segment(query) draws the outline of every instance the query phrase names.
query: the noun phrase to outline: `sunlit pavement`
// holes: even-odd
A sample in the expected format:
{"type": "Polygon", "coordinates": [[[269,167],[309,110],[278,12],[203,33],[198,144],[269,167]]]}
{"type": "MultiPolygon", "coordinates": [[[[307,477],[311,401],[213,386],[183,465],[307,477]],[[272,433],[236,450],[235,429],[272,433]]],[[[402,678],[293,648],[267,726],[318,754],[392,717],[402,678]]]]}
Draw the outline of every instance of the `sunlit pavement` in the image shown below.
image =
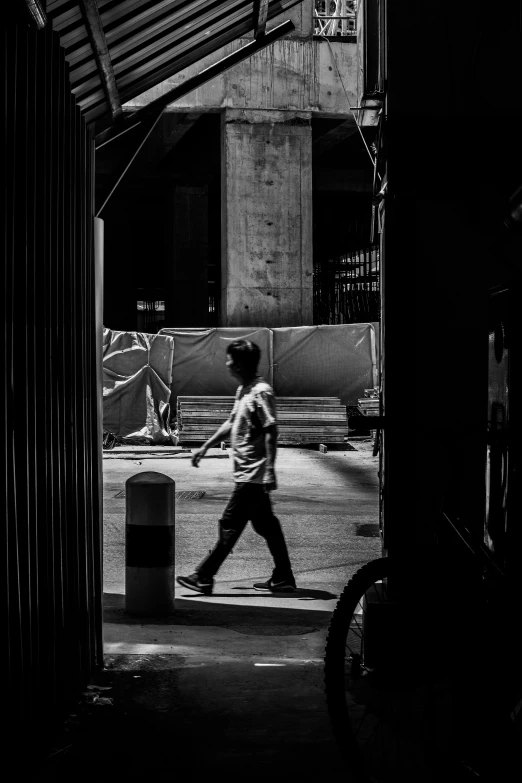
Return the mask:
{"type": "MultiPolygon", "coordinates": [[[[353,451],[333,451],[326,454],[304,449],[281,448],[278,453],[277,468],[279,488],[272,496],[275,511],[281,521],[299,587],[306,591],[315,590],[337,593],[354,570],[380,551],[377,525],[378,459],[372,456],[372,443],[368,440],[355,443],[353,451]]],[[[172,459],[112,459],[104,461],[104,591],[109,593],[124,595],[125,571],[124,562],[125,497],[121,497],[127,478],[139,472],[158,471],[174,479],[177,491],[204,491],[201,500],[176,500],[176,574],[191,573],[215,542],[218,521],[233,488],[230,462],[226,453],[214,448],[196,470],[184,454],[172,459]]],[[[216,577],[215,595],[204,600],[214,603],[251,603],[250,598],[258,605],[259,594],[248,596],[254,580],[270,576],[272,564],[264,541],[248,526],[240,540],[216,577]]],[[[295,606],[295,600],[279,598],[280,605],[295,606]]],[[[180,587],[175,597],[189,596],[191,592],[180,587]]],[[[321,608],[328,608],[319,595],[308,596],[321,602],[321,608]]]]}
{"type": "Polygon", "coordinates": [[[158,646],[165,652],[179,641],[173,641],[174,628],[180,628],[184,619],[192,625],[199,621],[203,629],[211,625],[226,626],[243,633],[253,624],[273,627],[272,635],[294,625],[293,615],[305,612],[307,619],[315,613],[323,617],[332,611],[339,593],[353,572],[368,560],[379,556],[377,458],[373,457],[371,440],[357,441],[350,449],[322,454],[318,450],[283,448],[278,451],[277,468],[279,488],[272,496],[275,511],[283,527],[298,587],[297,593],[287,594],[264,594],[253,589],[254,581],[270,577],[272,564],[265,542],[249,525],[216,577],[213,596],[203,596],[176,584],[174,616],[164,624],[156,619],[154,635],[149,638],[144,625],[138,638],[137,623],[124,621],[125,572],[125,500],[122,496],[127,478],[139,472],[156,471],[175,479],[176,491],[205,492],[202,498],[176,500],[175,532],[176,574],[190,574],[215,542],[218,521],[233,487],[230,458],[220,449],[213,449],[196,470],[185,454],[172,459],[146,459],[139,452],[136,459],[112,459],[104,461],[104,539],[105,649],[107,653],[143,652],[147,644],[158,646]]]}
{"type": "Polygon", "coordinates": [[[277,463],[279,488],[272,497],[285,534],[298,587],[294,594],[267,595],[253,590],[252,582],[269,577],[273,565],[264,541],[249,526],[216,577],[214,595],[206,597],[176,585],[174,610],[167,616],[131,617],[125,611],[125,481],[139,471],[158,471],[175,479],[177,491],[204,491],[202,499],[176,500],[176,574],[190,574],[215,541],[218,520],[232,490],[231,465],[226,453],[215,448],[196,470],[187,455],[149,459],[142,450],[118,459],[113,451],[104,462],[104,626],[105,670],[97,676],[87,723],[65,752],[59,751],[37,780],[127,780],[160,775],[169,779],[180,773],[197,777],[203,775],[235,781],[252,780],[313,780],[334,773],[349,781],[331,734],[323,690],[323,656],[328,623],[339,594],[353,572],[381,553],[378,532],[378,459],[372,456],[372,441],[354,441],[352,450],[321,452],[307,449],[280,448],[277,463]]]}

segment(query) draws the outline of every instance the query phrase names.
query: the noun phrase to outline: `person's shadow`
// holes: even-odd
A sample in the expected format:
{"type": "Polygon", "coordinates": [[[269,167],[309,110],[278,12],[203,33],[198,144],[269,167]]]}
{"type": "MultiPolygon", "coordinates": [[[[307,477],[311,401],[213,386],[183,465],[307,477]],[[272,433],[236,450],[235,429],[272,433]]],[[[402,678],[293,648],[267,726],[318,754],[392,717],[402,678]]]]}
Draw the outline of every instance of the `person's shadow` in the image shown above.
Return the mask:
{"type": "Polygon", "coordinates": [[[213,591],[212,596],[206,596],[194,591],[188,591],[182,594],[178,594],[178,598],[195,598],[200,599],[208,597],[217,598],[240,598],[244,597],[253,598],[289,599],[304,600],[327,600],[339,598],[337,595],[325,590],[305,589],[298,589],[292,592],[282,592],[260,591],[254,589],[241,586],[229,588],[235,592],[222,592],[218,589],[213,591]]]}
{"type": "Polygon", "coordinates": [[[210,596],[187,590],[178,591],[170,611],[140,615],[128,614],[125,609],[125,596],[120,594],[104,593],[104,622],[111,624],[140,625],[144,626],[167,625],[220,626],[243,633],[266,635],[295,635],[326,628],[330,622],[333,606],[315,605],[314,601],[336,599],[336,595],[326,590],[314,589],[299,589],[291,593],[266,593],[242,586],[230,586],[226,584],[221,586],[222,592],[216,591],[210,596]],[[227,603],[219,600],[223,598],[257,598],[266,600],[243,600],[227,603]],[[283,602],[281,598],[293,598],[293,602],[283,602]]]}

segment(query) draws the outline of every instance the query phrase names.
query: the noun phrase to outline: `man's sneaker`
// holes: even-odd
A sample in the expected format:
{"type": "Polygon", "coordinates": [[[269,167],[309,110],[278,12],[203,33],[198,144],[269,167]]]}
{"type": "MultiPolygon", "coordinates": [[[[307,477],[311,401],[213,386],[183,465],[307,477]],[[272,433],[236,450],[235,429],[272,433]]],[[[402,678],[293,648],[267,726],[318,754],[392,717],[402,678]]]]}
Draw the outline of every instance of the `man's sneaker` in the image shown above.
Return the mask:
{"type": "Polygon", "coordinates": [[[177,577],[177,582],[181,585],[197,592],[207,595],[212,594],[213,588],[213,579],[202,579],[197,572],[187,577],[181,576],[177,577]]]}
{"type": "Polygon", "coordinates": [[[264,582],[256,582],[253,586],[257,591],[278,592],[293,592],[297,590],[294,578],[279,581],[275,581],[271,578],[264,582]]]}

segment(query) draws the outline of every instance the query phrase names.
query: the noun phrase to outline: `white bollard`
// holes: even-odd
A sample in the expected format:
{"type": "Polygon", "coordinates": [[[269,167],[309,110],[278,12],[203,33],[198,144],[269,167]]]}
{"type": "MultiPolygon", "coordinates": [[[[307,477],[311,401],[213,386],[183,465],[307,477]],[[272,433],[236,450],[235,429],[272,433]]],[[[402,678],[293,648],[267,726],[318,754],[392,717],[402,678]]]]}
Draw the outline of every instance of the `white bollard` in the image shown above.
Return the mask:
{"type": "Polygon", "coordinates": [[[174,602],[174,534],[175,512],[175,481],[169,477],[157,472],[143,472],[130,477],[126,482],[126,528],[125,551],[126,563],[125,608],[128,613],[137,614],[166,614],[173,610],[174,602]]]}

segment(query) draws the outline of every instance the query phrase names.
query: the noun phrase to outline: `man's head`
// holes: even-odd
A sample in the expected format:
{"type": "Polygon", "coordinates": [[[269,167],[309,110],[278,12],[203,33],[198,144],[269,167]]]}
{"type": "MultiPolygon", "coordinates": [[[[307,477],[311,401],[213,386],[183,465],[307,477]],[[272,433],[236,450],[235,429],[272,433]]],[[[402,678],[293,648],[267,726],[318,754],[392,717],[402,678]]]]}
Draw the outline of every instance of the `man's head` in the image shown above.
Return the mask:
{"type": "Polygon", "coordinates": [[[260,348],[256,344],[249,341],[240,339],[234,341],[227,346],[227,360],[226,364],[229,371],[234,377],[242,382],[253,378],[256,374],[257,369],[261,354],[260,348]]]}

